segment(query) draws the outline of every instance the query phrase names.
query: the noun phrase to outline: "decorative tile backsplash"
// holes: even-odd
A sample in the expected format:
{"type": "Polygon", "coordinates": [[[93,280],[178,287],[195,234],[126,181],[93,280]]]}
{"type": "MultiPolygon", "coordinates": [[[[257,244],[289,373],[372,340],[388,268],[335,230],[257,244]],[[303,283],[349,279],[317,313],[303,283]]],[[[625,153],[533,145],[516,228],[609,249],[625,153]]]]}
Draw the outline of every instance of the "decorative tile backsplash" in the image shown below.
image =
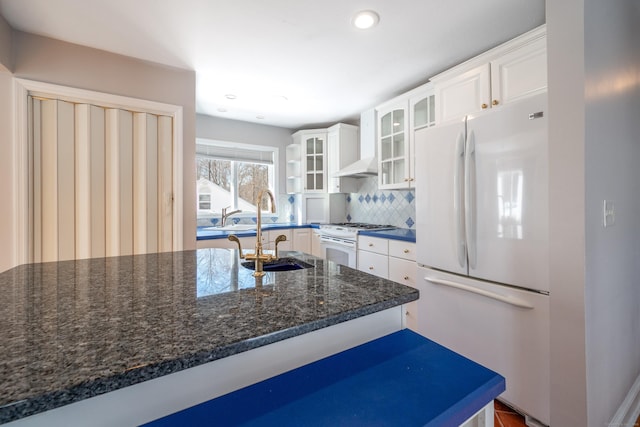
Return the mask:
{"type": "MultiPolygon", "coordinates": [[[[295,214],[295,207],[296,195],[285,194],[280,195],[276,198],[277,210],[275,214],[263,212],[262,217],[263,223],[285,223],[296,222],[295,214]]],[[[216,212],[205,215],[199,214],[197,221],[197,226],[215,226],[219,225],[221,216],[220,212],[216,212]]],[[[228,221],[232,221],[235,224],[255,224],[257,220],[256,214],[250,215],[240,213],[229,217],[228,221]]]]}
{"type": "Polygon", "coordinates": [[[379,190],[377,184],[379,180],[375,177],[363,178],[359,179],[359,186],[358,193],[352,193],[347,196],[347,220],[353,222],[361,222],[378,224],[391,225],[402,228],[408,228],[413,229],[415,225],[415,190],[379,190]]]}
{"type": "MultiPolygon", "coordinates": [[[[360,178],[358,192],[348,194],[346,198],[346,217],[348,222],[360,222],[385,225],[391,225],[397,227],[415,229],[415,190],[379,190],[377,184],[377,177],[360,178]]],[[[277,197],[277,214],[271,214],[263,213],[263,223],[298,223],[297,210],[300,194],[282,194],[277,197]]],[[[204,226],[219,225],[220,213],[213,213],[204,217],[198,217],[198,226],[204,226]]],[[[244,215],[233,215],[228,219],[236,223],[247,224],[256,223],[255,215],[244,215]]]]}

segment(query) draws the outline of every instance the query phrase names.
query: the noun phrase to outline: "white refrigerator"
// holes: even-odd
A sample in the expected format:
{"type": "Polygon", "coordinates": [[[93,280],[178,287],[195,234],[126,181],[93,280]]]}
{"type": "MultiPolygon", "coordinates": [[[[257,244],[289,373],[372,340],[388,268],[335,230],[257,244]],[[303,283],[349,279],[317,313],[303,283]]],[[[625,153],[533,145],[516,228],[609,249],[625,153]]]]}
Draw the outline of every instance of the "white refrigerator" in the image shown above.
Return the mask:
{"type": "Polygon", "coordinates": [[[546,94],[542,94],[467,117],[463,120],[416,131],[416,216],[419,301],[417,328],[420,333],[502,374],[506,379],[506,391],[500,398],[528,415],[531,425],[538,421],[549,425],[549,297],[548,274],[548,199],[547,102],[546,94]]]}

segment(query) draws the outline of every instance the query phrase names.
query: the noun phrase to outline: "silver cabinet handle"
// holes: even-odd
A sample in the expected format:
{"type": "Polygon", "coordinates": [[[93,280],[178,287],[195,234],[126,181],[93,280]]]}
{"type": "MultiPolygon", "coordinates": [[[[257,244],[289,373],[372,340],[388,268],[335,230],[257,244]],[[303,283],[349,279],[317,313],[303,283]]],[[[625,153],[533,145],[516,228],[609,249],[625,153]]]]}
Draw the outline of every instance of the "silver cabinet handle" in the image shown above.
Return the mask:
{"type": "Polygon", "coordinates": [[[435,284],[447,286],[484,296],[490,298],[512,305],[522,308],[533,309],[534,307],[527,302],[519,298],[510,296],[505,296],[492,292],[480,289],[474,287],[451,281],[430,277],[426,276],[424,280],[435,284]]]}

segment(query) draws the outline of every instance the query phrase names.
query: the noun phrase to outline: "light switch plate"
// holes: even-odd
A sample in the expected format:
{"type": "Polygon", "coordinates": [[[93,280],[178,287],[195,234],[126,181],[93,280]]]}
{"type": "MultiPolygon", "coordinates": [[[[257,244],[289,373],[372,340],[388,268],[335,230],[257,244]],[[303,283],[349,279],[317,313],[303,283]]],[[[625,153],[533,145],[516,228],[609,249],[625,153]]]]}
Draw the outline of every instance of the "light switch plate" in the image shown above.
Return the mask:
{"type": "Polygon", "coordinates": [[[603,200],[603,225],[605,228],[615,225],[615,209],[614,202],[610,200],[603,200]]]}

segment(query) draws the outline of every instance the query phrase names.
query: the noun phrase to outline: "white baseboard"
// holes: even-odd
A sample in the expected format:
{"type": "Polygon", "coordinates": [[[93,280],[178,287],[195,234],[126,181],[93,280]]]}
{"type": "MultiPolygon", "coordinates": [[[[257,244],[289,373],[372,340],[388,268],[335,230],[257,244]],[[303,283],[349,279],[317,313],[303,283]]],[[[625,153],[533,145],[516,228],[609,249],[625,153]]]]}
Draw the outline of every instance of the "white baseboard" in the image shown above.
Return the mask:
{"type": "Polygon", "coordinates": [[[633,426],[640,415],[640,377],[639,375],[610,422],[608,427],[629,427],[633,426]]]}

